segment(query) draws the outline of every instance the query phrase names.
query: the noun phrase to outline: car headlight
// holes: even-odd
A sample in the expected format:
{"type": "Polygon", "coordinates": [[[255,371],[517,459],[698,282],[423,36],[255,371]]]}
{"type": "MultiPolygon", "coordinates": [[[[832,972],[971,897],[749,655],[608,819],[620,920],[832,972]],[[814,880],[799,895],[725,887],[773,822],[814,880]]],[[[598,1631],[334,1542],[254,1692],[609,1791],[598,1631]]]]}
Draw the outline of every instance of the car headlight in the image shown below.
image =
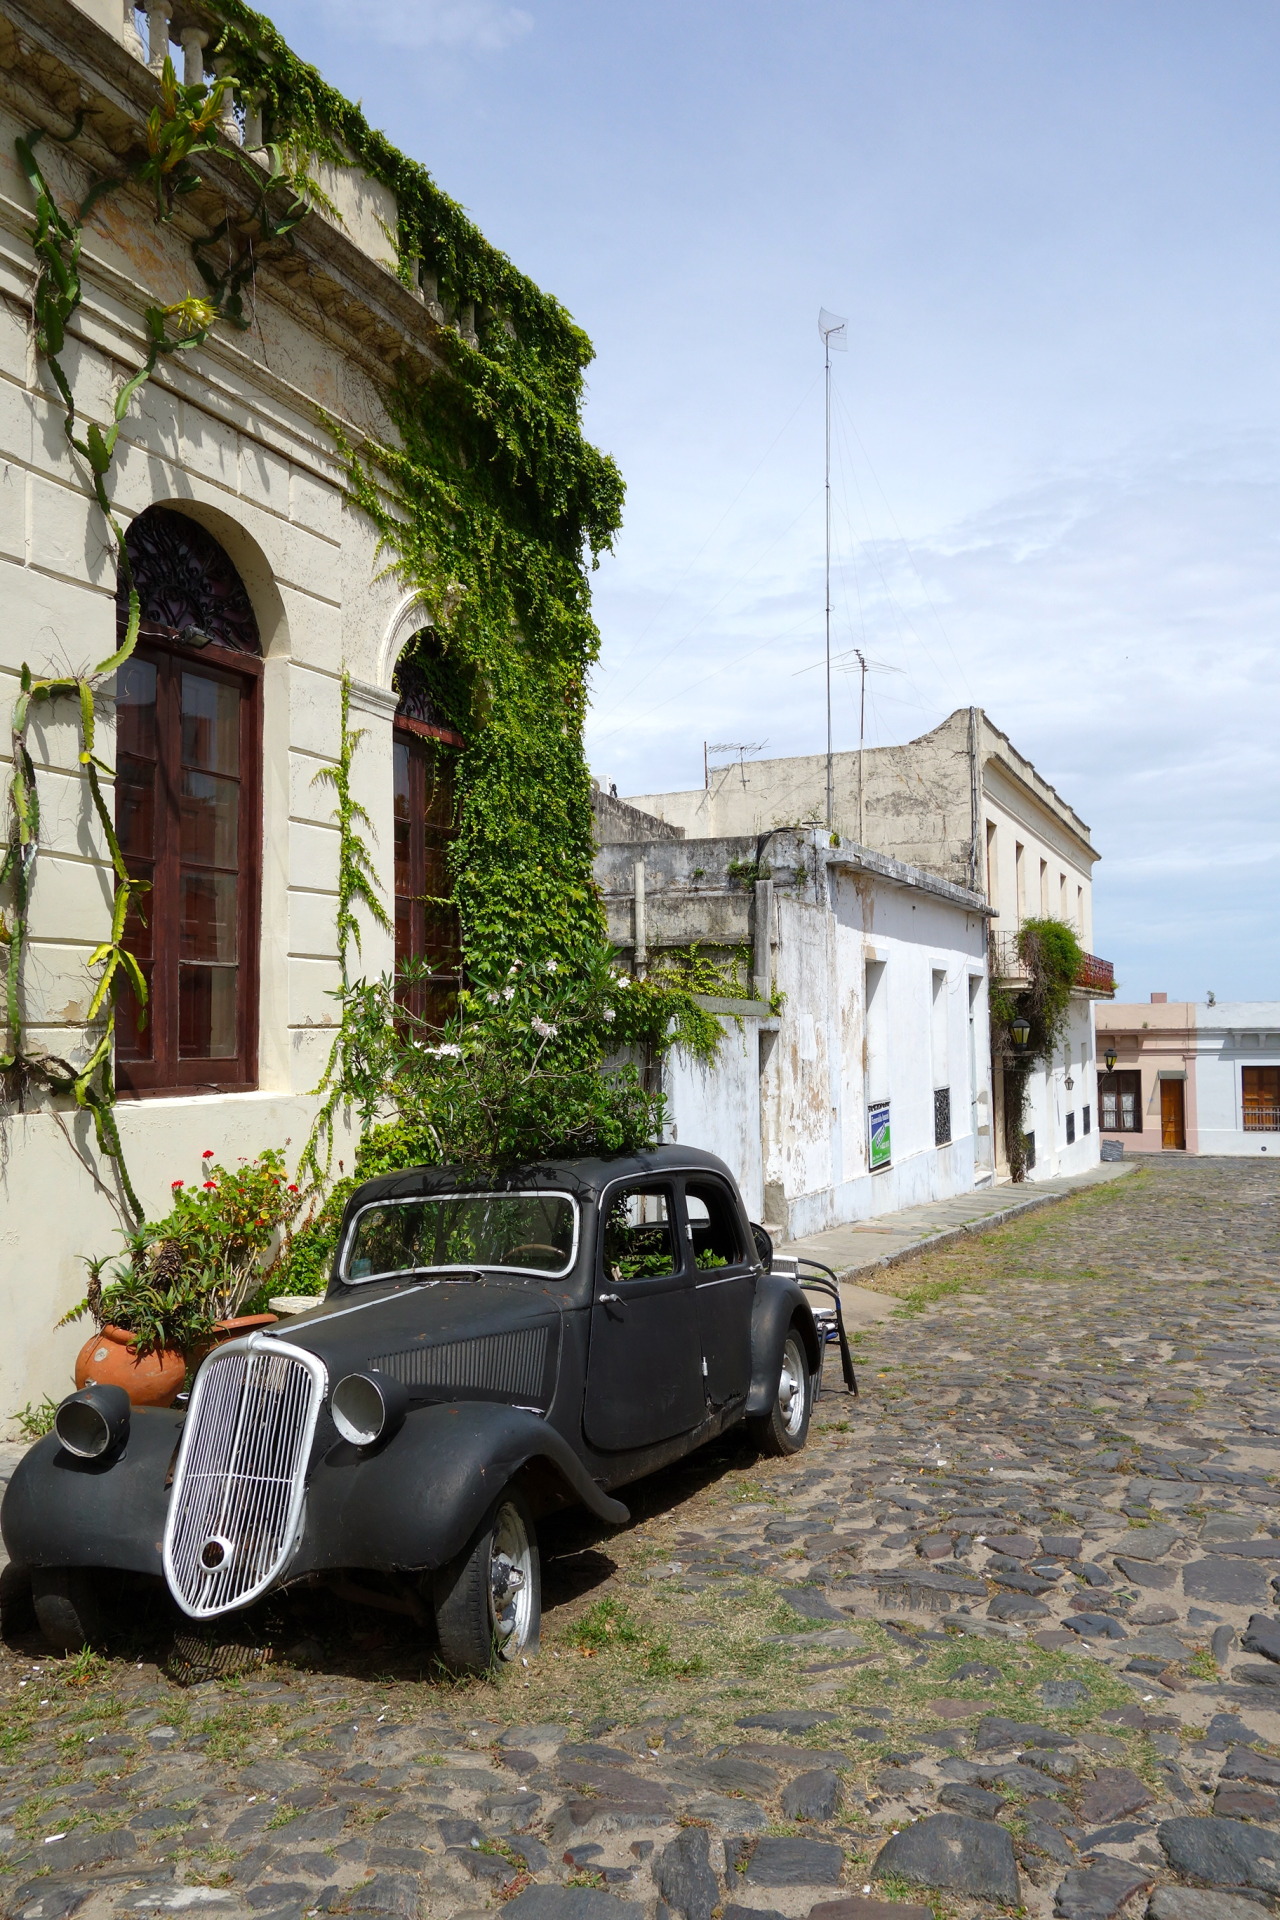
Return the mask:
{"type": "Polygon", "coordinates": [[[402,1424],[408,1405],[407,1391],[401,1382],[376,1370],[351,1373],[341,1379],[332,1390],[330,1404],[333,1420],[341,1437],[354,1446],[365,1447],[390,1437],[402,1424]]]}
{"type": "Polygon", "coordinates": [[[80,1390],[62,1402],[55,1415],[54,1428],[63,1449],[77,1458],[89,1460],[101,1457],[123,1445],[129,1431],[131,1404],[125,1389],[114,1385],[92,1385],[80,1390]]]}

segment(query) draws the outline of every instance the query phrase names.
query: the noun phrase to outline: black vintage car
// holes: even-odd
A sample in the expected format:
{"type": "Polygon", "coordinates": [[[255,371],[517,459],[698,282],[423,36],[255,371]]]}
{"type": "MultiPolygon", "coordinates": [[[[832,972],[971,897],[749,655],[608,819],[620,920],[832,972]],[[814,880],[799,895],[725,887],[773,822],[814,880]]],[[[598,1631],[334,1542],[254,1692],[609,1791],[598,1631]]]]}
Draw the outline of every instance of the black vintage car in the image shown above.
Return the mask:
{"type": "MultiPolygon", "coordinates": [[[[804,1446],[821,1373],[823,1332],[798,1281],[772,1271],[768,1236],[750,1225],[729,1170],[710,1154],[672,1146],[629,1157],[549,1163],[482,1185],[445,1167],[404,1171],[364,1183],[348,1202],[326,1300],[300,1317],[216,1348],[199,1369],[187,1409],[131,1409],[121,1389],[88,1386],[61,1403],[54,1430],[30,1450],[12,1476],[0,1520],[11,1561],[29,1570],[38,1622],[51,1644],[69,1650],[97,1638],[106,1574],[162,1577],[182,1613],[203,1621],[246,1607],[268,1591],[305,1579],[372,1571],[405,1581],[414,1607],[433,1606],[442,1662],[459,1673],[520,1656],[536,1646],[540,1608],[536,1518],[575,1501],[615,1525],[629,1516],[611,1493],[745,1420],[764,1449],[786,1455],[804,1446]]],[[[855,1383],[840,1329],[846,1384],[855,1383]]]]}

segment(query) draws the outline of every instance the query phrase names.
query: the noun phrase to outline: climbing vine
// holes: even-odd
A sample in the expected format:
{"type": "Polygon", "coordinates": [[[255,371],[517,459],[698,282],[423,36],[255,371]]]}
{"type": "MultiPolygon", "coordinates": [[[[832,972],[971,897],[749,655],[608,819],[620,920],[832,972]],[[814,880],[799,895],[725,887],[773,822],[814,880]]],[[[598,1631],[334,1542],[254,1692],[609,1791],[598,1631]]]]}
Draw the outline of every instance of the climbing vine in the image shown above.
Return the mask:
{"type": "Polygon", "coordinates": [[[120,645],[85,676],[42,676],[25,667],[15,712],[11,826],[0,875],[11,902],[5,987],[10,1047],[0,1066],[88,1108],[135,1220],[142,1218],[115,1128],[112,1060],[116,998],[129,989],[145,1012],[146,982],[123,942],[143,890],[123,861],[94,750],[97,692],[135,648],[141,616],[123,529],[111,506],[110,479],[120,430],[135,399],[165,359],[201,346],[218,323],[247,328],[246,297],[262,255],[284,244],[320,191],[305,176],[312,159],[359,165],[396,196],[398,270],[436,321],[431,372],[402,377],[387,399],[395,437],[355,446],[329,421],[345,464],[349,497],[377,527],[387,564],[429,609],[435,644],[416,661],[464,745],[457,755],[457,830],[450,857],[468,984],[447,1035],[410,1031],[394,980],[352,980],[362,912],[389,928],[350,777],[362,730],[350,727],[350,684],[344,677],[338,761],[317,776],[334,787],[340,841],[337,934],[341,962],[340,1027],[320,1091],[325,1103],[305,1163],[317,1186],[328,1172],[317,1145],[343,1104],[359,1115],[367,1161],[389,1153],[490,1158],[593,1142],[600,1151],[657,1137],[662,1105],[633,1063],[600,1070],[619,1051],[650,1060],[673,1042],[708,1057],[722,1031],[681,980],[619,987],[595,882],[590,786],[581,737],[589,672],[599,650],[587,578],[620,525],[623,485],[614,463],[583,437],[580,406],[591,345],[562,308],[493,249],[422,168],[398,152],[241,0],[215,0],[223,31],[213,52],[233,64],[211,87],[179,85],[167,60],[139,159],[95,181],[70,213],[61,210],[36,159],[39,129],[17,143],[35,201],[35,343],[63,402],[65,433],[110,532],[129,611],[120,645]],[[35,708],[64,698],[78,700],[84,773],[115,872],[110,937],[93,952],[92,1051],[79,1069],[30,1048],[22,1006],[22,977],[40,812],[27,735],[35,708]],[[101,196],[131,186],[147,192],[162,222],[204,182],[196,160],[213,149],[242,165],[253,187],[252,209],[227,213],[190,242],[204,295],[146,309],[146,358],[119,390],[108,426],[81,425],[61,355],[80,297],[82,229],[101,196]],[[226,140],[220,128],[231,87],[263,108],[274,139],[253,156],[226,140]],[[516,969],[520,1019],[506,992],[516,969]]]}
{"type": "MultiPolygon", "coordinates": [[[[32,297],[35,344],[62,401],[64,432],[109,531],[127,603],[125,630],[116,649],[86,674],[48,675],[23,664],[13,716],[9,829],[0,862],[0,888],[8,891],[9,915],[0,919],[5,947],[5,1016],[9,1043],[0,1057],[0,1072],[20,1100],[33,1085],[66,1096],[91,1114],[99,1149],[114,1165],[126,1208],[136,1223],[144,1214],[127,1169],[115,1116],[114,1051],[116,1002],[122,989],[134,993],[144,1020],[148,991],[142,972],[124,944],[127,919],[147,885],[129,875],[100,780],[113,772],[95,753],[98,692],[135,649],[141,616],[123,526],[113,510],[109,482],[121,428],[138,393],[154,376],[162,360],[201,346],[220,320],[244,329],[243,292],[254,271],[254,247],[225,220],[193,241],[193,255],[208,295],[143,309],[147,345],[143,364],[119,387],[106,429],[89,420],[82,429],[72,386],[62,361],[70,324],[83,298],[80,264],[84,224],[101,198],[132,184],[152,195],[158,219],[169,220],[177,199],[201,184],[193,159],[219,142],[218,122],[232,77],[224,74],[210,87],[180,85],[167,59],[160,80],[160,97],[147,122],[145,155],[120,174],[98,176],[69,214],[60,209],[36,154],[42,138],[67,147],[81,134],[83,115],[63,137],[35,128],[14,143],[34,199],[34,225],[28,230],[36,265],[32,297]],[[38,785],[27,736],[39,710],[69,698],[78,704],[79,759],[112,865],[113,896],[109,936],[90,953],[88,966],[98,971],[85,1017],[91,1045],[78,1067],[29,1043],[24,1007],[23,978],[41,824],[38,785]]],[[[275,149],[256,178],[258,239],[283,240],[307,209],[296,193],[284,213],[271,215],[268,204],[289,177],[284,157],[275,149]]]]}
{"type": "Polygon", "coordinates": [[[990,1017],[995,1053],[1004,1057],[1004,1123],[1006,1150],[1013,1180],[1022,1182],[1027,1171],[1026,1118],[1029,1078],[1036,1065],[1049,1065],[1066,1031],[1072,991],[1080,973],[1084,953],[1074,931],[1064,922],[1046,918],[1024,921],[1015,946],[1028,977],[1028,986],[1015,990],[996,988],[990,994],[990,1017]],[[1020,1018],[1027,1022],[1030,1031],[1024,1046],[1013,1041],[1012,1024],[1020,1018]]]}

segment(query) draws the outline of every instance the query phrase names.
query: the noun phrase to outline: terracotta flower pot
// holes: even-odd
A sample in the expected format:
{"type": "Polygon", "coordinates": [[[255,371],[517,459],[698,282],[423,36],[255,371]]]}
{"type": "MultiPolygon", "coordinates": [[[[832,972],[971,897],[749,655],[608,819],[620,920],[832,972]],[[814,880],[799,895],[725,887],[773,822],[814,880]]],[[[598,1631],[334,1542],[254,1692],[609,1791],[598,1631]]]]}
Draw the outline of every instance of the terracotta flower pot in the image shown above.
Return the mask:
{"type": "Polygon", "coordinates": [[[215,1323],[210,1336],[189,1352],[187,1360],[194,1375],[210,1352],[220,1345],[277,1322],[278,1316],[271,1312],[237,1317],[215,1323]]]}
{"type": "Polygon", "coordinates": [[[115,1385],[125,1388],[132,1404],[146,1406],[170,1406],[183,1386],[187,1363],[182,1352],[166,1349],[141,1355],[136,1350],[134,1334],[109,1324],[89,1339],[77,1355],[74,1371],[76,1389],[92,1384],[115,1385]]]}

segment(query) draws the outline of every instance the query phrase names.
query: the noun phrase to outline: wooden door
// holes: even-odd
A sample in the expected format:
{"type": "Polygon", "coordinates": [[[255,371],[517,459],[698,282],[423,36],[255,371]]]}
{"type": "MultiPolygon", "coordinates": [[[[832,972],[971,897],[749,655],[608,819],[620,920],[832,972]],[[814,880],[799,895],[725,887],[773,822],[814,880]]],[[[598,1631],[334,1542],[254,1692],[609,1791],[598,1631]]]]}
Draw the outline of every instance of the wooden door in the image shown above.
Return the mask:
{"type": "Polygon", "coordinates": [[[1186,1149],[1184,1092],[1185,1083],[1179,1080],[1160,1080],[1161,1104],[1162,1147],[1166,1149],[1186,1149]]]}

